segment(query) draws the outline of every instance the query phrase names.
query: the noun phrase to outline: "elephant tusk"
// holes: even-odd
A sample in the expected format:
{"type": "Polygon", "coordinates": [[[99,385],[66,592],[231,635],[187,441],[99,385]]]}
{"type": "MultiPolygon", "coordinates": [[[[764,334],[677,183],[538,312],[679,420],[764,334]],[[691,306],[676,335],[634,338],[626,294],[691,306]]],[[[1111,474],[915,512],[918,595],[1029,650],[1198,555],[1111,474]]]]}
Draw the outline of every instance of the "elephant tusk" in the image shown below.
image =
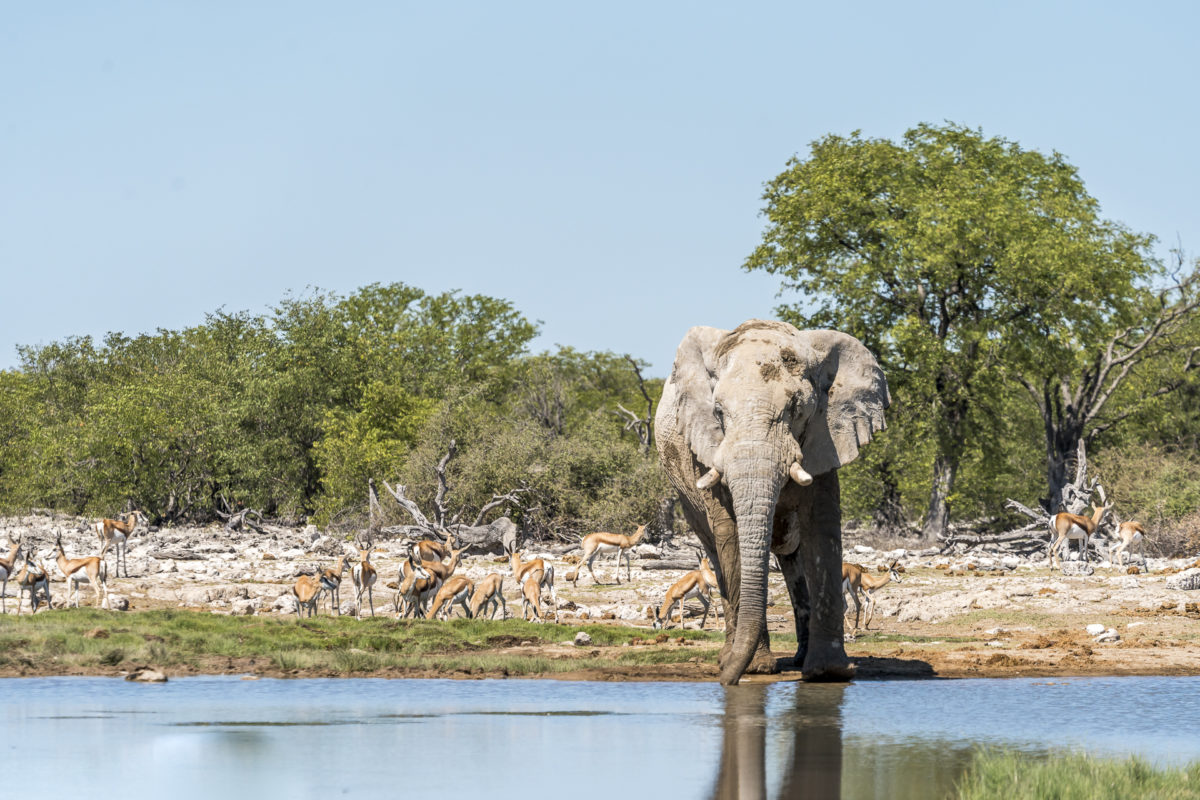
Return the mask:
{"type": "Polygon", "coordinates": [[[799,461],[794,461],[789,469],[789,475],[794,482],[801,486],[805,486],[810,485],[813,481],[813,477],[802,468],[799,461]]]}
{"type": "Polygon", "coordinates": [[[720,473],[714,468],[710,470],[696,482],[696,487],[700,489],[708,489],[715,485],[720,481],[721,477],[720,473]]]}

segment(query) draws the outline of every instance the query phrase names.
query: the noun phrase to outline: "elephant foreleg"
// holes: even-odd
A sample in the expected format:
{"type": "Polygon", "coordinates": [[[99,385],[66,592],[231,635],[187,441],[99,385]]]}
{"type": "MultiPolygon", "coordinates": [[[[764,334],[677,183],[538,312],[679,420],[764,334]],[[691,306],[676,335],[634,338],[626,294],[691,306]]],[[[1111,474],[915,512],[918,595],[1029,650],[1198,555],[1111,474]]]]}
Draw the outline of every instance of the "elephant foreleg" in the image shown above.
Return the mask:
{"type": "Polygon", "coordinates": [[[836,471],[817,477],[812,488],[815,492],[809,528],[801,543],[800,555],[810,603],[808,648],[802,663],[803,679],[807,681],[839,681],[851,679],[854,671],[845,652],[841,570],[842,558],[840,516],[840,491],[836,471]]]}
{"type": "Polygon", "coordinates": [[[810,611],[810,600],[799,551],[788,555],[777,556],[792,605],[797,641],[797,648],[794,660],[794,667],[799,670],[807,655],[809,643],[810,611]]]}

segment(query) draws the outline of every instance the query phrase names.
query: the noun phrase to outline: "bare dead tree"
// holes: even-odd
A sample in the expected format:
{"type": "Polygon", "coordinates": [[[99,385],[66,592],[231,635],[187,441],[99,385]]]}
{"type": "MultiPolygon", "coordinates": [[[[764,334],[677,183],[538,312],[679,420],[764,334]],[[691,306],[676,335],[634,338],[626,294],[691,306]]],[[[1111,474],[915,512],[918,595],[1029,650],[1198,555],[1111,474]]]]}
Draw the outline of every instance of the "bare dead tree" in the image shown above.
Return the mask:
{"type": "Polygon", "coordinates": [[[652,427],[653,413],[653,401],[647,391],[640,367],[636,360],[630,355],[626,353],[625,358],[633,369],[638,383],[638,387],[646,403],[646,411],[644,416],[640,416],[636,413],[626,408],[618,401],[618,413],[625,421],[624,431],[633,431],[639,440],[641,452],[647,454],[650,448],[653,435],[652,427]]]}
{"type": "Polygon", "coordinates": [[[1081,368],[1069,374],[1047,373],[1037,377],[1022,375],[1017,378],[1036,406],[1042,418],[1045,438],[1048,494],[1041,502],[1047,511],[1055,512],[1068,501],[1063,492],[1066,487],[1069,462],[1079,443],[1090,442],[1137,412],[1146,401],[1173,392],[1185,383],[1187,373],[1200,366],[1200,347],[1184,335],[1188,325],[1196,319],[1200,310],[1200,276],[1194,267],[1190,273],[1182,276],[1183,256],[1177,251],[1172,284],[1156,293],[1144,321],[1116,330],[1106,341],[1100,343],[1081,368]],[[1122,384],[1151,359],[1174,358],[1179,366],[1174,375],[1147,392],[1140,402],[1113,414],[1105,414],[1108,404],[1122,384]]]}
{"type": "Polygon", "coordinates": [[[225,520],[224,530],[229,531],[239,531],[247,527],[258,533],[263,533],[263,516],[260,511],[246,507],[234,511],[225,496],[221,495],[218,499],[224,507],[224,512],[219,508],[214,508],[215,513],[225,520]]]}
{"type": "Polygon", "coordinates": [[[495,509],[522,505],[522,496],[532,492],[531,488],[524,485],[501,494],[494,494],[491,500],[482,506],[470,526],[461,523],[462,508],[451,517],[447,509],[447,499],[452,488],[446,476],[448,466],[457,451],[455,440],[451,440],[445,454],[434,469],[437,480],[437,488],[433,501],[433,518],[427,517],[414,500],[407,496],[407,486],[400,484],[393,486],[384,480],[383,485],[400,506],[412,517],[415,525],[380,528],[383,533],[399,533],[416,538],[427,536],[444,542],[451,533],[457,541],[485,547],[499,545],[515,536],[515,527],[509,520],[507,525],[484,525],[484,518],[495,509]]]}

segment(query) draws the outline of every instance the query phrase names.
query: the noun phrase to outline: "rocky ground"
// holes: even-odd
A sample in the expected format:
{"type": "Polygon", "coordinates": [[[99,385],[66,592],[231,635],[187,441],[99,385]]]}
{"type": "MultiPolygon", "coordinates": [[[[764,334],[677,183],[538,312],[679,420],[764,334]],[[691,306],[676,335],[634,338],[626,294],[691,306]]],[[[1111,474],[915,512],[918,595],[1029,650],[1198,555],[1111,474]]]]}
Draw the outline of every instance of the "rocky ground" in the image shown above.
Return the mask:
{"type": "MultiPolygon", "coordinates": [[[[1124,674],[1200,674],[1200,590],[1200,560],[1151,560],[1132,575],[1106,564],[1068,564],[1065,572],[1049,572],[1040,553],[1031,560],[1010,556],[944,557],[933,551],[881,550],[847,543],[845,559],[875,569],[896,558],[904,581],[879,588],[871,630],[847,636],[847,648],[863,677],[1124,674]]],[[[216,526],[141,530],[132,538],[128,556],[129,578],[115,576],[115,557],[109,553],[110,605],[119,610],[185,608],[208,613],[246,615],[294,615],[295,609],[290,587],[300,572],[332,566],[338,555],[355,556],[354,544],[311,527],[296,529],[267,527],[265,533],[229,532],[216,526]]],[[[585,570],[576,588],[564,579],[578,560],[575,554],[547,552],[535,545],[523,549],[525,559],[543,557],[556,565],[559,614],[563,623],[611,620],[614,625],[650,626],[650,607],[684,571],[644,569],[658,560],[695,559],[690,542],[666,546],[644,544],[636,547],[630,582],[595,584],[585,570]]],[[[0,548],[22,534],[51,571],[54,606],[65,603],[65,585],[54,563],[54,537],[60,531],[68,557],[98,554],[100,545],[83,518],[42,515],[0,519],[0,548]]],[[[393,588],[407,540],[377,541],[372,561],[381,576],[374,595],[375,615],[396,616],[393,588]]],[[[485,555],[467,557],[459,571],[475,581],[494,571],[504,575],[509,616],[520,616],[520,596],[506,559],[485,555]]],[[[793,632],[787,593],[777,572],[771,575],[769,621],[772,631],[793,632]]],[[[348,571],[342,589],[342,614],[353,614],[354,602],[348,571]]],[[[612,556],[597,561],[597,577],[613,581],[612,556]]],[[[693,600],[688,609],[687,627],[699,625],[700,605],[693,600]]],[[[7,610],[15,614],[16,583],[9,581],[7,610]]],[[[83,603],[93,603],[90,589],[83,588],[83,603]]],[[[708,628],[724,624],[710,614],[708,628]]],[[[781,656],[787,644],[776,643],[781,656]]],[[[331,613],[326,600],[321,613],[331,613]]]]}

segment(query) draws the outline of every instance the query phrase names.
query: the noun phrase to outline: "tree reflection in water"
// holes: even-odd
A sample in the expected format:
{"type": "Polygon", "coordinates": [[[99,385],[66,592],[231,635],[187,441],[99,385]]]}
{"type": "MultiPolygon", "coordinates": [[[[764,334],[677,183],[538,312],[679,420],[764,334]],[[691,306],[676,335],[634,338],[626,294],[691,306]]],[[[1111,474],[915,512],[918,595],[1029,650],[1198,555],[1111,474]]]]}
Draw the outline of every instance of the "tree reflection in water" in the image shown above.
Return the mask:
{"type": "MultiPolygon", "coordinates": [[[[772,720],[772,732],[792,736],[790,755],[784,747],[779,797],[785,800],[804,798],[815,800],[840,797],[842,774],[842,742],[841,709],[846,684],[797,685],[791,701],[795,707],[772,720]]],[[[722,750],[717,780],[713,796],[717,800],[756,800],[767,797],[766,755],[768,736],[767,698],[769,685],[751,685],[726,687],[722,750]]]]}

